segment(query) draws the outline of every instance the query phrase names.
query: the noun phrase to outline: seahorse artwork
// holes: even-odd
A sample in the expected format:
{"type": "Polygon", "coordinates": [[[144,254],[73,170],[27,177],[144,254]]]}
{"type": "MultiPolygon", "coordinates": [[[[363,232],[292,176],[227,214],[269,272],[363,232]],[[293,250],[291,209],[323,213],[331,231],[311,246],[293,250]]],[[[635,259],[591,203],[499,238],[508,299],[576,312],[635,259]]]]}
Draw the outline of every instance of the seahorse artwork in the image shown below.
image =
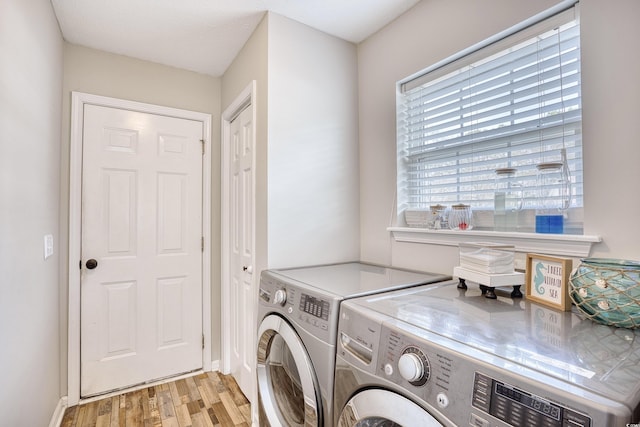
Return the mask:
{"type": "Polygon", "coordinates": [[[533,279],[536,291],[539,295],[543,295],[545,291],[545,289],[542,285],[544,282],[544,277],[543,270],[546,270],[546,268],[542,262],[538,262],[536,265],[535,270],[535,275],[533,279]]]}

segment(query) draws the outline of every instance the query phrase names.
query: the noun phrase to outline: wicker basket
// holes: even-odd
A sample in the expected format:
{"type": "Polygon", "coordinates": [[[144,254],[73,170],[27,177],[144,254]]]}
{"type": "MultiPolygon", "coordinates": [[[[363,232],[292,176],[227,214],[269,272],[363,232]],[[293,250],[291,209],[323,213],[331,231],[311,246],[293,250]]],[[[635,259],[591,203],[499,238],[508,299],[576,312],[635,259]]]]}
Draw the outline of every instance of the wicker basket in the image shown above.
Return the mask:
{"type": "Polygon", "coordinates": [[[640,328],[640,263],[633,261],[597,258],[581,259],[581,263],[572,274],[570,280],[571,291],[570,296],[573,302],[580,311],[589,318],[601,324],[625,328],[640,328]]]}

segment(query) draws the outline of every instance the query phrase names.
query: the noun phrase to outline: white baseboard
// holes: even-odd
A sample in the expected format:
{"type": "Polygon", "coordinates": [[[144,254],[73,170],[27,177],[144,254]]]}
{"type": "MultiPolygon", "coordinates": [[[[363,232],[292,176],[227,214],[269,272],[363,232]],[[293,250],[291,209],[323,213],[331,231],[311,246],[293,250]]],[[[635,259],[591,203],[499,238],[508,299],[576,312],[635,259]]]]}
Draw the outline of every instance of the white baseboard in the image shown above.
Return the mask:
{"type": "Polygon", "coordinates": [[[49,423],[49,427],[59,427],[63,419],[65,411],[67,407],[67,398],[68,397],[64,396],[60,398],[49,423]]]}
{"type": "Polygon", "coordinates": [[[211,370],[212,372],[219,371],[220,365],[220,360],[216,360],[211,362],[211,370]]]}

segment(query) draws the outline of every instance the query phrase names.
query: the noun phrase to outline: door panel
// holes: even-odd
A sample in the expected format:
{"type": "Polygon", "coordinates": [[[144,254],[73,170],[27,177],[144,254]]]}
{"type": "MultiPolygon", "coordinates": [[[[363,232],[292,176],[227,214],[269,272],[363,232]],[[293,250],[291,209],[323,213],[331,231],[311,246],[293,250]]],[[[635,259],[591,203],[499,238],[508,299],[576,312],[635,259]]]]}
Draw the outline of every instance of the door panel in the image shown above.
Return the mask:
{"type": "Polygon", "coordinates": [[[254,340],[255,334],[255,322],[253,310],[257,293],[255,289],[252,265],[254,261],[253,234],[254,215],[253,172],[254,159],[252,109],[248,106],[230,123],[230,154],[231,158],[230,197],[230,258],[231,284],[230,295],[232,308],[230,312],[231,318],[231,371],[245,395],[251,396],[254,379],[253,366],[255,362],[254,340]]]}
{"type": "Polygon", "coordinates": [[[201,122],[85,104],[83,141],[81,310],[81,396],[85,397],[202,368],[202,147],[203,127],[201,122]],[[97,267],[88,270],[85,262],[90,259],[97,260],[97,267]]]}
{"type": "Polygon", "coordinates": [[[160,173],[158,179],[158,254],[173,254],[186,253],[185,245],[187,238],[186,234],[187,228],[187,218],[184,211],[187,191],[186,186],[187,178],[186,174],[172,174],[160,173]]]}
{"type": "Polygon", "coordinates": [[[100,352],[101,359],[106,360],[110,358],[127,356],[134,353],[136,346],[135,321],[136,323],[135,309],[136,282],[105,283],[102,288],[102,300],[106,302],[100,309],[101,324],[105,326],[100,332],[105,334],[106,339],[101,341],[103,345],[100,352]]]}
{"type": "Polygon", "coordinates": [[[106,252],[110,255],[122,256],[126,255],[135,256],[135,246],[137,231],[136,216],[137,218],[137,175],[136,171],[111,170],[107,169],[103,171],[103,180],[106,185],[105,193],[107,198],[110,202],[107,207],[106,216],[107,222],[105,225],[107,244],[106,252]]]}
{"type": "Polygon", "coordinates": [[[162,279],[158,281],[158,343],[160,348],[165,348],[185,343],[185,332],[182,326],[182,319],[185,317],[182,311],[184,295],[187,283],[187,277],[183,277],[162,279]]]}

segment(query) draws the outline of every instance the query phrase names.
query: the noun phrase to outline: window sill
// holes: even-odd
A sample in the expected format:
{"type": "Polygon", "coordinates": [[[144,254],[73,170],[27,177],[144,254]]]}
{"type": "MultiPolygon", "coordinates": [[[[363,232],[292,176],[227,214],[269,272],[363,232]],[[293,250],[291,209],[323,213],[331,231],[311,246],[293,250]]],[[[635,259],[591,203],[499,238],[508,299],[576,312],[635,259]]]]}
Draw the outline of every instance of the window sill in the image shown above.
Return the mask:
{"type": "Polygon", "coordinates": [[[530,252],[573,257],[589,257],[592,245],[602,241],[601,236],[558,234],[547,234],[512,232],[480,231],[473,230],[469,231],[437,230],[405,227],[390,227],[386,229],[391,232],[396,242],[404,242],[452,246],[456,246],[464,242],[489,242],[514,245],[516,252],[530,252]]]}

